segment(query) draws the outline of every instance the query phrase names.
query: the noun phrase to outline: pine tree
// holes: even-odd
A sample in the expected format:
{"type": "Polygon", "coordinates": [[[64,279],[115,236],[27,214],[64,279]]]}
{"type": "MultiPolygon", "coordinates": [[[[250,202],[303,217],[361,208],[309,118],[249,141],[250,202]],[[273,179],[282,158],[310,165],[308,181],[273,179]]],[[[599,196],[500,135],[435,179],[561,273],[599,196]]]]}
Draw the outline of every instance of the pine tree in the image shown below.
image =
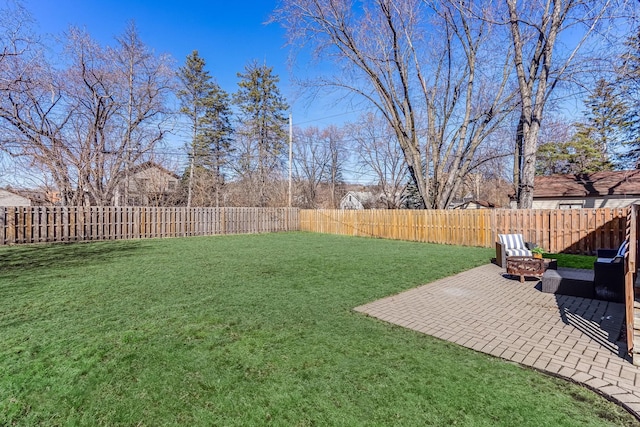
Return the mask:
{"type": "Polygon", "coordinates": [[[627,161],[637,168],[640,168],[640,26],[633,35],[629,37],[626,43],[627,51],[623,54],[620,67],[617,70],[617,75],[616,86],[619,92],[625,101],[627,109],[625,114],[626,126],[624,131],[626,152],[623,156],[623,160],[627,161]]]}
{"type": "Polygon", "coordinates": [[[627,125],[625,117],[627,110],[626,106],[620,99],[615,92],[614,86],[602,79],[597,82],[594,92],[588,98],[584,104],[587,108],[586,117],[586,123],[577,126],[578,132],[577,136],[586,142],[590,139],[593,143],[593,147],[599,157],[598,161],[603,165],[610,164],[611,158],[611,153],[615,147],[620,145],[622,141],[622,135],[627,125]]]}
{"type": "Polygon", "coordinates": [[[625,117],[627,110],[625,105],[616,94],[614,86],[603,80],[599,80],[593,92],[584,102],[585,108],[585,121],[574,124],[575,132],[572,137],[565,141],[557,141],[539,145],[536,162],[536,173],[543,175],[560,173],[571,174],[591,173],[606,170],[610,170],[614,168],[612,152],[622,144],[622,136],[627,125],[625,117]]]}
{"type": "Polygon", "coordinates": [[[565,146],[568,161],[569,173],[578,174],[585,174],[613,169],[613,165],[606,156],[602,142],[599,138],[601,137],[593,127],[585,126],[579,123],[578,130],[574,136],[565,146]]]}
{"type": "Polygon", "coordinates": [[[239,164],[241,175],[249,185],[257,186],[257,199],[253,202],[261,206],[267,206],[269,201],[268,188],[275,174],[281,167],[285,147],[287,118],[285,112],[289,108],[281,94],[278,88],[279,77],[272,73],[272,68],[265,65],[258,65],[255,61],[244,68],[244,73],[237,73],[240,79],[238,91],[234,95],[234,102],[238,107],[240,125],[238,131],[243,141],[244,146],[239,164]]]}
{"type": "Polygon", "coordinates": [[[413,180],[409,179],[405,188],[405,191],[403,195],[403,206],[408,209],[424,209],[425,205],[423,200],[419,193],[418,189],[413,180]]]}
{"type": "Polygon", "coordinates": [[[199,145],[207,147],[207,152],[202,165],[213,178],[213,184],[215,188],[215,206],[220,207],[220,189],[224,182],[224,176],[223,169],[227,162],[230,154],[233,150],[231,145],[233,129],[231,125],[231,117],[230,100],[229,95],[214,83],[204,103],[205,107],[205,112],[201,122],[201,128],[198,134],[199,145]]]}
{"type": "Polygon", "coordinates": [[[200,191],[199,204],[212,204],[205,196],[210,193],[210,188],[215,188],[215,204],[219,207],[219,192],[224,180],[222,169],[231,150],[231,135],[233,131],[230,122],[231,111],[228,94],[215,83],[209,73],[205,68],[206,64],[204,59],[200,57],[197,51],[193,51],[186,59],[185,65],[179,69],[178,75],[181,83],[181,87],[177,94],[181,104],[180,112],[189,119],[192,139],[188,147],[190,160],[189,165],[187,183],[188,187],[187,206],[191,206],[194,198],[194,187],[198,182],[200,191]]]}
{"type": "Polygon", "coordinates": [[[570,166],[570,156],[567,142],[549,142],[539,145],[536,158],[536,175],[543,175],[564,174],[571,173],[570,166]]]}
{"type": "Polygon", "coordinates": [[[581,174],[613,169],[613,164],[604,156],[602,151],[597,142],[597,135],[593,135],[593,129],[583,124],[576,124],[577,131],[569,141],[555,142],[550,142],[539,146],[536,161],[536,174],[540,175],[563,174],[581,174]]]}

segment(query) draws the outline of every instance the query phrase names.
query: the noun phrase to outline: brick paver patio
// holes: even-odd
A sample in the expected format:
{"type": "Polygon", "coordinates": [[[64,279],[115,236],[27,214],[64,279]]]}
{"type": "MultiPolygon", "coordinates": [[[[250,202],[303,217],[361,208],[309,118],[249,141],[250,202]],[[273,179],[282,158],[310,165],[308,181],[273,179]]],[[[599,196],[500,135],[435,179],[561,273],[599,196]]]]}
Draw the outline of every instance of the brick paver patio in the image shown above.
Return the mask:
{"type": "Polygon", "coordinates": [[[640,418],[640,368],[633,365],[626,355],[626,344],[617,340],[624,317],[624,305],[576,297],[554,295],[541,292],[539,282],[530,280],[523,283],[504,276],[504,269],[490,264],[355,308],[359,312],[479,351],[529,366],[585,384],[618,401],[640,418]]]}

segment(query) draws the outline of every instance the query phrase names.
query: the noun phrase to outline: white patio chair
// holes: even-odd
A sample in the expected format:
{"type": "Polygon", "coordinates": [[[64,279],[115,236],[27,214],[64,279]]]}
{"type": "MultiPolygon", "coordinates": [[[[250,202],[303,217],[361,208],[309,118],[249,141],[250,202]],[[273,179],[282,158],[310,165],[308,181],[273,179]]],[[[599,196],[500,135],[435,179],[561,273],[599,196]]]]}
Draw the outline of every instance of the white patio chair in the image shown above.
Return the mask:
{"type": "Polygon", "coordinates": [[[524,241],[522,234],[499,234],[498,237],[499,241],[496,244],[496,264],[502,267],[506,267],[506,257],[511,256],[532,256],[531,248],[536,246],[532,243],[524,241]]]}

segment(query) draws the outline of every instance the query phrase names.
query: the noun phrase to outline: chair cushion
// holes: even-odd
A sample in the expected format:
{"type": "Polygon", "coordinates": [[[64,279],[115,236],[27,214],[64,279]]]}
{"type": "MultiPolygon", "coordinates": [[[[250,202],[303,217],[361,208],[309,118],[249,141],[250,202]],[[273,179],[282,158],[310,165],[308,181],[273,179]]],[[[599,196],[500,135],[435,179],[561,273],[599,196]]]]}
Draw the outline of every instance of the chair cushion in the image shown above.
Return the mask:
{"type": "Polygon", "coordinates": [[[628,248],[629,243],[626,239],[621,245],[616,255],[616,257],[624,257],[628,248]]]}
{"type": "Polygon", "coordinates": [[[532,256],[532,252],[530,250],[526,249],[507,249],[505,250],[506,256],[532,256]]]}
{"type": "Polygon", "coordinates": [[[522,234],[499,234],[498,236],[500,241],[506,249],[527,249],[523,238],[522,234]]]}

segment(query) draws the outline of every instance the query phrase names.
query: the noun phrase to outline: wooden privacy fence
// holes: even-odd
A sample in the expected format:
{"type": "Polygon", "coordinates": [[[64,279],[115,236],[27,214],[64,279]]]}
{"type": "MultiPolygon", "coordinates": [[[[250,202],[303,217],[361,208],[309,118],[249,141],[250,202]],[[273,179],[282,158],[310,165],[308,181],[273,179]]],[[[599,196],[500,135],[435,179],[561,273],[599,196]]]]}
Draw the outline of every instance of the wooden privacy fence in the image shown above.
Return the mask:
{"type": "Polygon", "coordinates": [[[635,282],[637,274],[638,248],[638,233],[640,218],[639,214],[640,210],[640,205],[633,205],[629,211],[627,219],[626,232],[626,238],[630,243],[624,259],[625,287],[625,310],[626,340],[628,352],[631,357],[634,365],[640,366],[640,349],[635,344],[640,341],[640,325],[636,319],[640,319],[640,304],[636,308],[635,295],[635,282]]]}
{"type": "Polygon", "coordinates": [[[604,209],[538,210],[484,209],[474,210],[300,210],[300,230],[315,232],[396,239],[434,243],[486,247],[494,247],[498,234],[511,233],[522,233],[525,240],[537,243],[548,252],[556,253],[561,252],[581,254],[591,254],[598,248],[615,248],[624,240],[628,208],[604,209]]]}
{"type": "Polygon", "coordinates": [[[591,254],[598,248],[613,248],[618,246],[625,237],[628,208],[610,209],[535,210],[301,210],[294,208],[210,208],[162,207],[0,207],[0,244],[127,239],[269,232],[301,230],[315,232],[384,238],[469,246],[493,247],[499,233],[522,233],[527,241],[535,242],[549,252],[561,252],[591,254]]]}
{"type": "Polygon", "coordinates": [[[197,208],[175,207],[30,207],[0,207],[0,244],[105,240],[194,236],[224,234],[237,234],[299,230],[298,209],[282,208],[197,208]]]}

